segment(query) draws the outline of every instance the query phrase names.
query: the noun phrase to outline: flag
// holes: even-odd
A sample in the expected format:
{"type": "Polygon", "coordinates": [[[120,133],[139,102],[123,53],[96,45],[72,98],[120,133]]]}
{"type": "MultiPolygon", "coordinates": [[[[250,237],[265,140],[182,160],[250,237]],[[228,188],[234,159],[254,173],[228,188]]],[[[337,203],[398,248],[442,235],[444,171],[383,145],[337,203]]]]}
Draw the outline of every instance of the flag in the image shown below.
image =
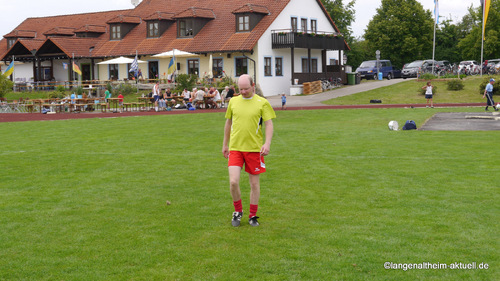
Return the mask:
{"type": "Polygon", "coordinates": [[[134,72],[134,77],[137,77],[138,69],[138,59],[137,54],[136,54],[135,58],[131,65],[129,72],[134,72]]]}
{"type": "Polygon", "coordinates": [[[63,69],[67,70],[68,68],[68,63],[64,63],[63,61],[62,66],[63,64],[63,69]]]}
{"type": "Polygon", "coordinates": [[[80,75],[82,75],[82,73],[78,66],[79,65],[76,65],[73,61],[73,71],[79,74],[80,75]]]}
{"type": "Polygon", "coordinates": [[[483,41],[485,38],[485,29],[488,16],[490,4],[491,4],[491,0],[484,0],[483,9],[483,41]]]}
{"type": "Polygon", "coordinates": [[[12,61],[4,73],[5,76],[7,77],[11,75],[12,75],[12,74],[14,70],[14,60],[12,60],[12,61]]]}
{"type": "Polygon", "coordinates": [[[168,73],[171,74],[175,72],[175,57],[171,57],[173,58],[171,59],[168,67],[168,73]]]}
{"type": "Polygon", "coordinates": [[[434,14],[435,16],[435,24],[439,24],[439,7],[438,0],[434,0],[435,4],[434,14]]]}

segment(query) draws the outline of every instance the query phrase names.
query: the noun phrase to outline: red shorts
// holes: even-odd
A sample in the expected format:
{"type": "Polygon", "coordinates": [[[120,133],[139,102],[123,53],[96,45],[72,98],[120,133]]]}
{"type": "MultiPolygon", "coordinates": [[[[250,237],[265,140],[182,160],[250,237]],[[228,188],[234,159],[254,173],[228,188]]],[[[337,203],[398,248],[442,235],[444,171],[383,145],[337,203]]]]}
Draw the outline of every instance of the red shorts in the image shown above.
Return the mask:
{"type": "Polygon", "coordinates": [[[250,152],[230,151],[228,161],[228,166],[234,166],[243,167],[243,164],[245,164],[245,171],[253,175],[255,175],[266,172],[264,158],[259,152],[250,152]]]}

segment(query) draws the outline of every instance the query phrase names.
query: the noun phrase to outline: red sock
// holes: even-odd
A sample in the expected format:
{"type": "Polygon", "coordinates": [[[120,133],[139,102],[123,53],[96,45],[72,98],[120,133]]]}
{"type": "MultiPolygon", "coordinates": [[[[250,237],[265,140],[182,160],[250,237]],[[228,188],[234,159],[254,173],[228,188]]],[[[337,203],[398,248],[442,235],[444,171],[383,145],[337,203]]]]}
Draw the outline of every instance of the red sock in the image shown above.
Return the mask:
{"type": "Polygon", "coordinates": [[[235,212],[242,212],[242,201],[241,199],[238,201],[233,201],[234,209],[235,207],[235,212]]]}
{"type": "Polygon", "coordinates": [[[250,204],[250,211],[249,218],[253,217],[254,215],[255,217],[258,209],[258,205],[256,205],[250,204]]]}

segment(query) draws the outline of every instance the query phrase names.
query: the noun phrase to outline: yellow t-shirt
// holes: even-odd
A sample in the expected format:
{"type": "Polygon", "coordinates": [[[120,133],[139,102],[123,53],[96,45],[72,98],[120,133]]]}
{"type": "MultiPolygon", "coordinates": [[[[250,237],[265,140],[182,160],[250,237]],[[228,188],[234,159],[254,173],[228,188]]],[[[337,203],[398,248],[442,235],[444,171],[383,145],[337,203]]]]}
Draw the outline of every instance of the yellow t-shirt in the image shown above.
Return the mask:
{"type": "Polygon", "coordinates": [[[252,98],[245,99],[240,95],[231,99],[228,106],[225,117],[227,119],[232,119],[232,124],[229,145],[229,149],[232,150],[246,152],[259,152],[263,144],[263,137],[262,126],[263,122],[267,121],[276,117],[275,113],[269,102],[266,99],[254,94],[252,98]]]}

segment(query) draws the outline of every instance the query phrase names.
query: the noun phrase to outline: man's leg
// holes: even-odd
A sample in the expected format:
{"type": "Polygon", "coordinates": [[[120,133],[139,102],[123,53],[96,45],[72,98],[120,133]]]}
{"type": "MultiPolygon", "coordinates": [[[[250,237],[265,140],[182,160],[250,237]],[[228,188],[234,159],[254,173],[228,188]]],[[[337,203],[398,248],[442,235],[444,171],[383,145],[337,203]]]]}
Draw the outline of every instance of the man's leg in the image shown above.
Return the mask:
{"type": "Polygon", "coordinates": [[[239,185],[240,177],[242,168],[238,166],[229,166],[228,168],[229,172],[230,190],[233,201],[233,202],[241,200],[241,193],[239,185]]]}
{"type": "Polygon", "coordinates": [[[240,226],[240,222],[243,214],[242,207],[241,193],[239,183],[241,172],[241,167],[237,166],[228,166],[230,182],[230,191],[233,201],[234,208],[235,210],[233,214],[232,221],[232,226],[236,227],[240,226]]]}
{"type": "Polygon", "coordinates": [[[250,195],[250,206],[249,219],[249,223],[253,226],[258,226],[257,218],[259,218],[255,215],[257,214],[259,198],[260,198],[260,185],[259,174],[255,175],[249,174],[249,178],[251,190],[250,195]]]}

